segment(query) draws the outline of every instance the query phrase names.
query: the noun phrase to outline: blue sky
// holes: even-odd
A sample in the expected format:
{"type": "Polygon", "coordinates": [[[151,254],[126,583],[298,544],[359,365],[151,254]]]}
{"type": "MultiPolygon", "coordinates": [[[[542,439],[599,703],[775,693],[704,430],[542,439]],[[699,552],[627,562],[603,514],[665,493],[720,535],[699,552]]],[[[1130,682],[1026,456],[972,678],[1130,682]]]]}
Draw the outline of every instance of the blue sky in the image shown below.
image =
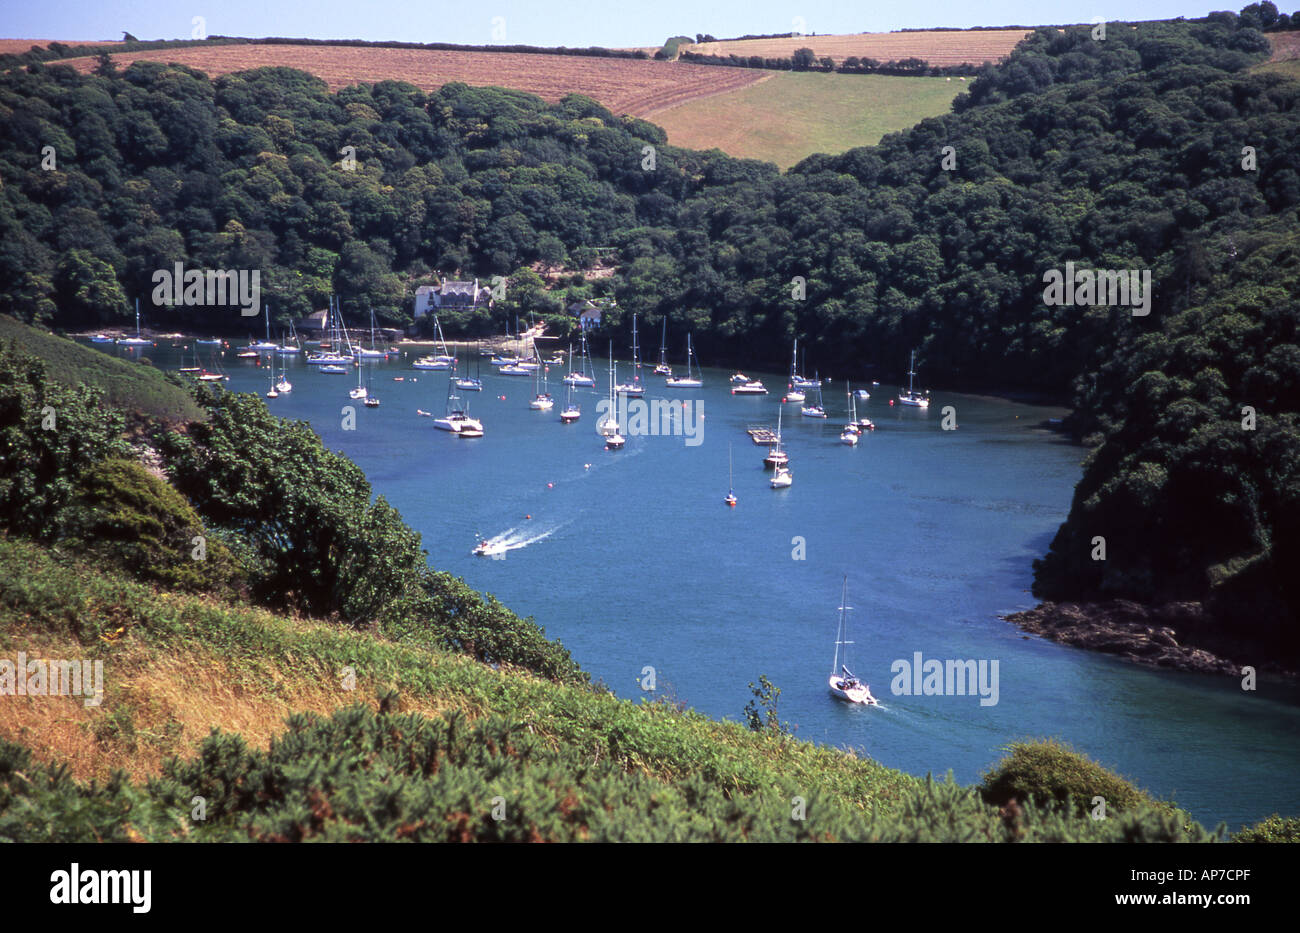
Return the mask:
{"type": "Polygon", "coordinates": [[[1141,0],[1119,3],[1096,0],[989,0],[983,3],[922,4],[911,0],[881,0],[869,3],[844,0],[575,0],[472,0],[398,3],[387,0],[241,0],[234,2],[151,0],[72,2],[61,0],[21,3],[7,0],[0,12],[0,37],[59,39],[117,39],[125,29],[141,39],[191,37],[193,17],[203,16],[208,34],[451,42],[470,44],[595,45],[616,46],[657,45],[672,34],[710,33],[722,37],[752,33],[805,32],[846,33],[920,27],[1089,22],[1100,15],[1110,19],[1148,19],[1201,16],[1214,9],[1239,9],[1246,0],[1201,5],[1195,0],[1141,0]]]}

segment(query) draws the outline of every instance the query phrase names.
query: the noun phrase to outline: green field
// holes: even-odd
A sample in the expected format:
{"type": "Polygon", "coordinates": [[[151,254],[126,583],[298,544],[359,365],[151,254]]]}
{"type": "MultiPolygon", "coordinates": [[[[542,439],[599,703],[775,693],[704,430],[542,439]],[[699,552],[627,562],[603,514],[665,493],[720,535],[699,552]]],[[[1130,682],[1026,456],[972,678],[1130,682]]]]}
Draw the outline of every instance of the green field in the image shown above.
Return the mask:
{"type": "Polygon", "coordinates": [[[646,119],[665,128],[671,144],[698,149],[718,148],[733,156],[772,161],[784,170],[813,153],[837,154],[854,147],[876,144],[885,134],[909,128],[923,119],[948,112],[953,98],[967,87],[967,82],[947,78],[781,72],[758,84],[739,90],[693,101],[651,115],[646,119]]]}

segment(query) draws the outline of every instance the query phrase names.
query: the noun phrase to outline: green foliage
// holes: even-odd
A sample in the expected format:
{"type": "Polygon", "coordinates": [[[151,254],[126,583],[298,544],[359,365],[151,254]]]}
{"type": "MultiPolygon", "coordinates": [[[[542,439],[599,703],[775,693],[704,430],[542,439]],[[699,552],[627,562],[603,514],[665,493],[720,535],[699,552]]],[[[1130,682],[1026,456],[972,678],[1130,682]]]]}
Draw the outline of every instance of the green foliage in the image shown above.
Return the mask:
{"type": "Polygon", "coordinates": [[[123,455],[127,450],[121,439],[124,417],[102,406],[103,393],[83,385],[68,387],[49,382],[43,362],[16,349],[12,341],[0,347],[0,526],[25,535],[50,538],[55,534],[57,516],[74,495],[76,481],[84,470],[107,457],[123,455]]]}
{"type": "Polygon", "coordinates": [[[1033,802],[1069,805],[1077,816],[1086,817],[1093,808],[1093,797],[1104,797],[1106,816],[1156,804],[1152,798],[1119,776],[1066,745],[1054,740],[1041,741],[1011,743],[1008,747],[1008,755],[984,776],[980,789],[984,800],[997,807],[1005,807],[1013,800],[1020,804],[1033,802]]]}
{"type": "Polygon", "coordinates": [[[63,545],[98,561],[105,561],[130,572],[134,576],[184,590],[218,590],[231,586],[238,570],[228,549],[216,538],[210,538],[199,517],[179,493],[135,461],[110,459],[87,468],[79,478],[75,495],[63,517],[63,545]],[[202,537],[201,558],[196,558],[196,537],[202,537]]]}
{"type": "Polygon", "coordinates": [[[1300,818],[1284,818],[1275,814],[1232,835],[1229,841],[1241,843],[1300,843],[1300,818]]]}
{"type": "Polygon", "coordinates": [[[747,703],[744,712],[747,724],[752,731],[759,732],[768,731],[786,735],[790,732],[789,724],[780,722],[778,711],[778,704],[781,691],[766,676],[761,674],[758,687],[751,681],[748,686],[755,697],[747,703]]]}

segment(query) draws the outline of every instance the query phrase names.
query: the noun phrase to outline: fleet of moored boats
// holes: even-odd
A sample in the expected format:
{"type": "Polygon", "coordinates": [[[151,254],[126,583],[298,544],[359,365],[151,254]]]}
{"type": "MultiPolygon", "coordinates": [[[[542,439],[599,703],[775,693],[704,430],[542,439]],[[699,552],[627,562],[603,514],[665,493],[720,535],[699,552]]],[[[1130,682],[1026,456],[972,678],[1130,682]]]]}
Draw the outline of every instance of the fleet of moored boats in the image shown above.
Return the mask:
{"type": "MultiPolygon", "coordinates": [[[[372,408],[381,404],[371,385],[371,369],[364,362],[388,359],[398,353],[378,339],[374,313],[370,317],[369,344],[353,343],[333,301],[326,316],[324,339],[303,359],[323,374],[345,374],[355,368],[358,380],[348,396],[372,408]]],[[[434,320],[435,352],[415,359],[412,369],[449,372],[444,414],[440,418],[419,408],[416,415],[431,418],[434,427],[467,439],[484,436],[483,421],[470,415],[467,397],[458,393],[483,391],[481,376],[457,375],[459,360],[449,349],[436,316],[434,320]]],[[[618,450],[627,444],[617,414],[617,397],[640,398],[645,395],[635,316],[633,317],[632,380],[619,383],[611,340],[608,373],[608,412],[597,426],[606,450],[618,450]]],[[[548,386],[549,367],[566,365],[563,352],[543,358],[533,334],[528,357],[482,353],[501,375],[534,377],[534,393],[529,405],[531,410],[550,411],[556,406],[548,386]]],[[[856,704],[878,705],[867,686],[848,669],[847,577],[841,595],[833,666],[827,684],[832,697],[856,704]]],[[[279,344],[271,339],[268,307],[265,339],[250,342],[236,354],[243,359],[269,355],[267,398],[274,399],[294,389],[282,367],[277,377],[276,358],[305,352],[293,327],[279,344]]],[[[585,330],[580,336],[577,361],[572,344],[567,350],[566,398],[558,420],[568,425],[580,420],[582,412],[573,389],[596,386],[585,330]]],[[[784,407],[779,407],[777,428],[752,427],[747,430],[754,444],[768,447],[763,463],[773,471],[768,483],[772,489],[790,488],[794,479],[782,437],[784,407]]],[[[799,404],[802,417],[824,419],[828,417],[822,402],[823,381],[817,373],[811,379],[800,373],[796,339],[784,402],[799,404]]],[[[194,366],[182,364],[179,370],[202,382],[229,380],[217,358],[217,350],[228,345],[220,339],[196,339],[194,366]],[[211,369],[199,364],[200,347],[211,348],[211,369]]],[[[695,358],[691,334],[687,336],[686,374],[675,376],[667,358],[665,323],[655,375],[664,376],[666,388],[702,388],[704,379],[695,358]]],[[[857,401],[871,398],[866,388],[855,391],[845,383],[849,419],[839,436],[841,444],[856,446],[864,433],[875,429],[871,420],[858,417],[857,401]]],[[[928,409],[930,395],[915,388],[915,352],[909,361],[908,387],[897,394],[898,405],[928,409]]],[[[136,304],[136,335],[116,338],[102,333],[91,336],[92,343],[143,347],[154,342],[141,334],[138,300],[136,304]]],[[[730,378],[732,395],[767,395],[765,384],[736,371],[730,378]]],[[[727,506],[736,507],[732,450],[729,444],[727,506]]],[[[474,549],[475,554],[490,556],[493,546],[485,540],[474,549]]]]}

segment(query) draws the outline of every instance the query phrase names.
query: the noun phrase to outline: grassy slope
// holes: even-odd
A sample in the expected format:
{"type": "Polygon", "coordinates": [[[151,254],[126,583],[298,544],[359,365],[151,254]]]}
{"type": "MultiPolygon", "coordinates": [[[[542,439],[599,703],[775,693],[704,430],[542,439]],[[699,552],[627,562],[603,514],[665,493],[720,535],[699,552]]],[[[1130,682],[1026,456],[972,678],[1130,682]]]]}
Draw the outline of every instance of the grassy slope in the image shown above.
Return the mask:
{"type": "Polygon", "coordinates": [[[107,404],[116,408],[139,412],[168,423],[175,423],[206,419],[206,415],[184,388],[171,384],[160,370],[118,359],[70,340],[29,326],[7,316],[0,315],[0,342],[14,341],[22,351],[45,360],[50,377],[55,381],[70,385],[85,384],[105,390],[107,404]]]}
{"type": "Polygon", "coordinates": [[[651,115],[648,119],[664,128],[673,145],[702,149],[719,148],[732,156],[768,160],[785,169],[814,153],[836,154],[851,148],[875,144],[886,134],[911,127],[923,119],[948,112],[953,98],[967,87],[967,83],[943,78],[782,72],[763,82],[743,89],[683,104],[651,115]]]}

